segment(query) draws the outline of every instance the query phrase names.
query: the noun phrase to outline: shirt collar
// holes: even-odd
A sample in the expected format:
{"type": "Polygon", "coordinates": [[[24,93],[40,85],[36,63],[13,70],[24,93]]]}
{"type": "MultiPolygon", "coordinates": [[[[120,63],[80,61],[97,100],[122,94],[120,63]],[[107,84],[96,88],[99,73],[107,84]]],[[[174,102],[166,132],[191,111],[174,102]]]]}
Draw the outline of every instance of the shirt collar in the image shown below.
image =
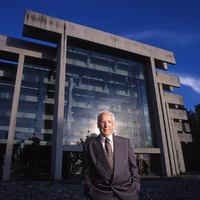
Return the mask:
{"type": "MultiPolygon", "coordinates": [[[[109,139],[110,143],[113,143],[113,134],[110,134],[110,135],[106,137],[109,139]]],[[[105,142],[105,138],[107,138],[101,134],[100,135],[101,139],[104,143],[105,142]]]]}

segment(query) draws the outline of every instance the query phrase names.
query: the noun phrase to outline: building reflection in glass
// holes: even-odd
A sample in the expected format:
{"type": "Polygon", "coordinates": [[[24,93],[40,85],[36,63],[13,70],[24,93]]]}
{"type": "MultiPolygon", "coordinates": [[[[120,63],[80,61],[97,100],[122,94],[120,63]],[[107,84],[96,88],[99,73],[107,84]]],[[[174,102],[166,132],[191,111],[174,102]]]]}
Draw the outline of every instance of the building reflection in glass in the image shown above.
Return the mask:
{"type": "Polygon", "coordinates": [[[64,136],[63,141],[64,145],[76,145],[81,140],[85,140],[86,136],[93,134],[99,134],[96,125],[96,118],[98,113],[103,110],[109,110],[113,112],[116,118],[117,123],[116,129],[116,133],[129,138],[135,147],[152,147],[152,134],[150,124],[145,75],[145,65],[141,62],[128,59],[124,59],[106,54],[98,53],[93,51],[72,47],[68,47],[67,55],[66,74],[65,101],[65,119],[64,136]]]}
{"type": "Polygon", "coordinates": [[[8,135],[8,130],[10,118],[14,89],[17,67],[17,63],[6,60],[0,59],[0,111],[1,109],[0,116],[0,179],[2,175],[2,170],[5,152],[6,150],[6,143],[8,135]]]}
{"type": "MultiPolygon", "coordinates": [[[[27,63],[24,64],[23,74],[20,92],[19,105],[17,115],[14,144],[12,160],[11,171],[11,179],[16,180],[20,180],[25,178],[29,179],[33,178],[40,179],[49,177],[50,171],[49,167],[51,162],[51,149],[49,145],[49,141],[51,141],[53,130],[53,110],[54,104],[55,82],[55,70],[53,70],[47,66],[43,66],[27,63]]],[[[2,107],[7,110],[4,114],[8,114],[9,110],[9,106],[5,106],[12,103],[12,97],[9,93],[11,87],[6,87],[1,88],[7,91],[0,93],[4,102],[5,102],[2,107]]],[[[4,130],[1,130],[0,136],[6,138],[5,134],[2,134],[4,130]]],[[[8,128],[8,123],[4,124],[6,131],[8,128]]],[[[8,83],[8,75],[6,79],[8,83]]],[[[14,81],[12,86],[14,89],[14,81]]],[[[7,119],[4,117],[4,121],[7,119]]],[[[16,75],[12,76],[15,77],[16,75]]],[[[8,119],[9,122],[9,116],[8,119]]]]}

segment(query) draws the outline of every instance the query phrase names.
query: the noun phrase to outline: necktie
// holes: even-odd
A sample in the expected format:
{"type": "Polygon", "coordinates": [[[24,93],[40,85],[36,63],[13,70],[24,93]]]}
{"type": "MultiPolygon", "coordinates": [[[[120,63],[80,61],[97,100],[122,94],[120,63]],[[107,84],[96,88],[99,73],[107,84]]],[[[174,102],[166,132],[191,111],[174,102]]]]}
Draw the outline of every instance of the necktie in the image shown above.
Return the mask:
{"type": "Polygon", "coordinates": [[[113,157],[112,148],[108,138],[106,136],[105,143],[105,149],[106,155],[110,169],[113,171],[113,157]]]}

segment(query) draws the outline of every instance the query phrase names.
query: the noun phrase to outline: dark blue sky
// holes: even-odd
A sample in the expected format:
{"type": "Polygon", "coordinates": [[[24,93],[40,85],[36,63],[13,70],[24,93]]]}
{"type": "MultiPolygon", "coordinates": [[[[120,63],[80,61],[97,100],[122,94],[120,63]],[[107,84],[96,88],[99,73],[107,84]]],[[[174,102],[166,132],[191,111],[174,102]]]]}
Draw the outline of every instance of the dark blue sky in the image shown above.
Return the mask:
{"type": "Polygon", "coordinates": [[[98,29],[135,40],[172,51],[174,52],[177,64],[174,66],[170,65],[168,73],[172,73],[179,76],[183,87],[174,91],[184,96],[186,109],[193,109],[195,104],[200,103],[200,69],[199,65],[200,49],[200,0],[113,0],[40,0],[1,0],[0,5],[0,34],[14,37],[21,38],[22,34],[24,15],[25,10],[27,9],[35,11],[69,21],[98,29]]]}

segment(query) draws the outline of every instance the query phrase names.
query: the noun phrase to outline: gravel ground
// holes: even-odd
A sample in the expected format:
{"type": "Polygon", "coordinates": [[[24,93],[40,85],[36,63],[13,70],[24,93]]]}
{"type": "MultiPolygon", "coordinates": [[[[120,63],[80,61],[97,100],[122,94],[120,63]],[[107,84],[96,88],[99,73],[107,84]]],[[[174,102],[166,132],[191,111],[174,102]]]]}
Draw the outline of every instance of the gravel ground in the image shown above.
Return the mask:
{"type": "MultiPolygon", "coordinates": [[[[82,188],[80,184],[76,183],[70,183],[63,181],[59,182],[43,181],[23,182],[17,181],[19,182],[12,182],[0,183],[0,200],[61,200],[86,200],[82,192],[82,188]]],[[[186,177],[167,178],[153,179],[146,179],[142,180],[140,195],[140,200],[200,200],[200,176],[188,176],[186,177]]]]}

